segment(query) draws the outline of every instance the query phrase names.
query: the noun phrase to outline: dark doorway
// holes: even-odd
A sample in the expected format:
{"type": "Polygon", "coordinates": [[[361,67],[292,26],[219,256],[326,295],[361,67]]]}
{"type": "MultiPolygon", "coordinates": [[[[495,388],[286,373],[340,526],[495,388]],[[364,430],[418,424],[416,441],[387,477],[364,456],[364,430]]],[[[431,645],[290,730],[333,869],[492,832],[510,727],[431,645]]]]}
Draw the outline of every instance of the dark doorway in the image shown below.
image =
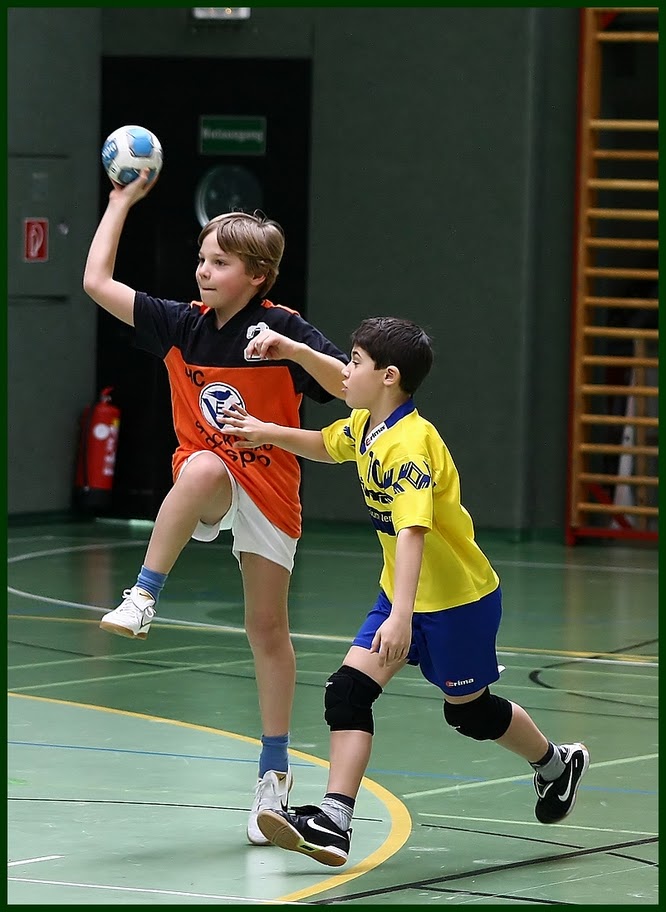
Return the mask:
{"type": "MultiPolygon", "coordinates": [[[[203,205],[210,211],[218,202],[222,210],[260,208],[283,225],[286,236],[286,249],[278,281],[269,297],[306,315],[311,66],[308,60],[144,58],[108,57],[103,60],[100,150],[104,137],[123,124],[139,124],[152,130],[159,137],[165,154],[159,185],[130,211],[118,253],[115,277],[133,287],[160,297],[188,301],[198,296],[194,278],[203,205]],[[266,148],[263,154],[203,154],[200,150],[200,117],[265,117],[266,148]]],[[[113,498],[106,515],[125,518],[154,518],[171,484],[171,457],[177,442],[172,428],[168,380],[163,362],[132,347],[132,330],[100,309],[98,321],[97,387],[114,386],[114,401],[122,411],[113,498]]],[[[111,186],[100,164],[100,212],[104,209],[111,186]]]]}

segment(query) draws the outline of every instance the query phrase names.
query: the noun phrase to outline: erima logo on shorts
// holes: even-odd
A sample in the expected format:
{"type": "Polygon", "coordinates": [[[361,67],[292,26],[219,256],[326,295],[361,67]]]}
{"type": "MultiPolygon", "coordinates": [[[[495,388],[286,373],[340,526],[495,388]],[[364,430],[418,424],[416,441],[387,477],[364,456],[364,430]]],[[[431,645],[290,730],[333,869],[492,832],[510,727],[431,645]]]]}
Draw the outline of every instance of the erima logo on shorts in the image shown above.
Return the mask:
{"type": "Polygon", "coordinates": [[[244,400],[236,389],[222,382],[215,382],[207,385],[202,389],[199,398],[199,404],[202,415],[208,424],[217,429],[225,428],[225,424],[223,411],[237,405],[245,408],[244,400]]]}
{"type": "Polygon", "coordinates": [[[451,681],[449,680],[445,681],[445,687],[453,687],[470,684],[474,683],[474,678],[470,679],[464,679],[456,681],[451,681]]]}

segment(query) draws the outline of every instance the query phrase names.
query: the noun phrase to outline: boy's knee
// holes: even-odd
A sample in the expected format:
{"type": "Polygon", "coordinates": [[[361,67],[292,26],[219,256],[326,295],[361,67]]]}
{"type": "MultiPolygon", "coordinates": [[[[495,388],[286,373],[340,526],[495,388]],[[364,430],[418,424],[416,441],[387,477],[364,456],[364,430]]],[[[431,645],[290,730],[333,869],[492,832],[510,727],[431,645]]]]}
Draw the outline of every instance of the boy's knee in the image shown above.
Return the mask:
{"type": "Polygon", "coordinates": [[[446,722],[454,728],[461,734],[479,741],[488,740],[496,740],[504,735],[508,729],[511,722],[513,709],[512,704],[504,698],[491,694],[487,687],[480,696],[473,700],[463,703],[456,703],[444,702],[444,715],[446,722]]]}
{"type": "Polygon", "coordinates": [[[365,731],[372,735],[374,734],[374,725],[372,705],[382,692],[381,686],[363,672],[351,666],[343,665],[339,670],[332,674],[326,683],[325,696],[325,720],[332,731],[352,730],[357,731],[365,731]]]}
{"type": "Polygon", "coordinates": [[[200,486],[206,486],[212,489],[224,486],[232,487],[228,471],[221,459],[212,453],[202,452],[185,465],[178,479],[190,483],[194,483],[200,486]]]}

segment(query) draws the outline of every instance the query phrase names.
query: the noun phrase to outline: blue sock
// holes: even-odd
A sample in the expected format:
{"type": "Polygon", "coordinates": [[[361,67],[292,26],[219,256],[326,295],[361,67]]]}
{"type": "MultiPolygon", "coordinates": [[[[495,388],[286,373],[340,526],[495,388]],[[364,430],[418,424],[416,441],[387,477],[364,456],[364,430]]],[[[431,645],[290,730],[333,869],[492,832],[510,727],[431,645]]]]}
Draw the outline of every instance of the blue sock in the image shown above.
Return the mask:
{"type": "Polygon", "coordinates": [[[137,578],[136,586],[150,593],[157,603],[158,599],[167,579],[168,575],[151,570],[142,565],[140,572],[137,578]]]}
{"type": "Polygon", "coordinates": [[[259,777],[262,778],[268,770],[273,770],[279,772],[287,772],[288,766],[288,753],[289,733],[278,736],[268,736],[262,735],[261,740],[262,744],[262,748],[259,760],[259,777]]]}

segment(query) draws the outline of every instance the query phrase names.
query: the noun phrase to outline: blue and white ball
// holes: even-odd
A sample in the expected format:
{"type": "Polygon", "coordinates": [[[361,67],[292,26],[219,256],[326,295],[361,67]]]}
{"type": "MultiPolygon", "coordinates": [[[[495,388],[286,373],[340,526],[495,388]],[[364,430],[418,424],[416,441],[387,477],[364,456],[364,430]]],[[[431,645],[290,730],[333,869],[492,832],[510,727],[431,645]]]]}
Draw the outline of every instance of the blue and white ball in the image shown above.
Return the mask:
{"type": "Polygon", "coordinates": [[[141,170],[149,168],[151,172],[149,180],[153,180],[161,170],[163,161],[162,146],[154,133],[143,127],[136,125],[127,125],[114,130],[104,142],[101,155],[104,168],[111,180],[122,185],[128,184],[138,178],[141,170]]]}

